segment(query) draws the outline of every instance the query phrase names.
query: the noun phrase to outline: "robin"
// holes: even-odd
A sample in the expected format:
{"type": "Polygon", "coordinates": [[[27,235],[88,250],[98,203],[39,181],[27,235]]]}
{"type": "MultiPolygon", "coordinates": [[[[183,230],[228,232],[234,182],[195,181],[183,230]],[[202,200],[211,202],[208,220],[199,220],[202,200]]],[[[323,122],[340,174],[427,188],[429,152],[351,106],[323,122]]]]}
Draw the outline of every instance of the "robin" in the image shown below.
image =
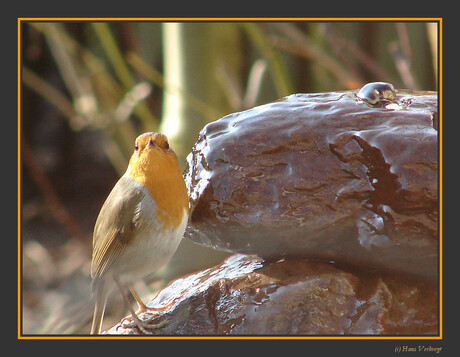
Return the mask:
{"type": "Polygon", "coordinates": [[[166,136],[155,132],[141,134],[135,141],[134,152],[131,156],[127,170],[114,187],[103,205],[96,221],[93,236],[93,251],[91,269],[92,282],[91,287],[95,303],[91,334],[100,334],[102,322],[108,296],[115,287],[119,288],[135,322],[140,323],[137,315],[148,309],[133,289],[131,283],[159,269],[167,263],[175,252],[183,236],[189,218],[188,195],[176,155],[169,146],[166,136]],[[132,294],[138,305],[138,309],[135,313],[128,303],[127,291],[132,294]]]}

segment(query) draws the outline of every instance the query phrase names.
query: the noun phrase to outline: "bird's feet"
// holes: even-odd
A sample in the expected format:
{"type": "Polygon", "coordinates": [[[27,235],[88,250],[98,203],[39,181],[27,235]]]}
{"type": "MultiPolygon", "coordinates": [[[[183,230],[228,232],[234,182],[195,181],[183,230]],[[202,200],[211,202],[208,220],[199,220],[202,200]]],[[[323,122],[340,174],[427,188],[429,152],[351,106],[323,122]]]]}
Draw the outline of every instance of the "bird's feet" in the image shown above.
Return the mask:
{"type": "Polygon", "coordinates": [[[155,309],[146,307],[145,305],[139,306],[138,310],[133,314],[128,315],[122,319],[120,323],[122,327],[137,327],[142,333],[147,334],[152,334],[152,330],[155,330],[164,327],[169,323],[166,321],[155,322],[159,316],[159,312],[155,309]],[[140,315],[145,319],[140,319],[140,315]]]}

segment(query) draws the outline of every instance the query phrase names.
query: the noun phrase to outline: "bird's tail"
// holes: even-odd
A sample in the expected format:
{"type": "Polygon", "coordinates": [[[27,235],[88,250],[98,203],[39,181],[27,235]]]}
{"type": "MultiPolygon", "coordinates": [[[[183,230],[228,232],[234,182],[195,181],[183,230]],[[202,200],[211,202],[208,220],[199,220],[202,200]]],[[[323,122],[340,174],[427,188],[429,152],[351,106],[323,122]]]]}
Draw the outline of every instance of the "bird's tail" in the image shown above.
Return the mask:
{"type": "Polygon", "coordinates": [[[93,296],[95,297],[95,304],[93,317],[91,329],[90,334],[100,334],[107,300],[107,295],[104,291],[102,286],[98,286],[93,296]]]}

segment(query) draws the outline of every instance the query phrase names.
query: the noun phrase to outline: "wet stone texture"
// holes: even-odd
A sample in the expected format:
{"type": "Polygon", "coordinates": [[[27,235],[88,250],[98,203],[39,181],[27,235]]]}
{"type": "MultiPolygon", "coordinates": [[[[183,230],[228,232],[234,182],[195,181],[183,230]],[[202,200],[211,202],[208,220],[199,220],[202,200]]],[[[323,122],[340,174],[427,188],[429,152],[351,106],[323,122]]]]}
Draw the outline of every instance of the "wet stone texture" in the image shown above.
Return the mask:
{"type": "Polygon", "coordinates": [[[174,281],[147,305],[151,308],[160,309],[162,313],[145,312],[138,317],[149,325],[142,333],[133,323],[118,324],[109,330],[108,334],[201,335],[223,334],[228,335],[339,335],[345,334],[374,335],[392,335],[403,334],[416,335],[437,333],[437,288],[424,282],[408,282],[398,277],[338,269],[333,263],[315,262],[297,258],[288,258],[277,261],[267,262],[256,256],[236,254],[228,258],[220,265],[174,281]]]}
{"type": "Polygon", "coordinates": [[[437,265],[438,261],[438,184],[437,97],[435,92],[397,93],[396,102],[390,101],[379,107],[369,100],[380,96],[374,85],[364,95],[369,103],[359,99],[354,92],[292,95],[279,101],[227,116],[208,125],[203,129],[188,159],[186,181],[191,201],[192,214],[186,237],[200,244],[235,253],[220,265],[174,281],[147,305],[155,310],[139,315],[148,326],[142,331],[132,323],[119,324],[106,332],[113,334],[209,335],[218,334],[257,335],[331,335],[352,334],[421,335],[438,333],[437,265]]]}
{"type": "Polygon", "coordinates": [[[399,102],[405,103],[402,110],[371,107],[359,100],[354,93],[333,93],[291,95],[279,101],[227,116],[207,125],[201,132],[192,152],[189,156],[186,177],[193,213],[185,236],[196,242],[213,248],[268,257],[299,256],[412,274],[432,281],[437,278],[438,221],[438,176],[437,97],[435,92],[416,92],[397,95],[399,102]]]}

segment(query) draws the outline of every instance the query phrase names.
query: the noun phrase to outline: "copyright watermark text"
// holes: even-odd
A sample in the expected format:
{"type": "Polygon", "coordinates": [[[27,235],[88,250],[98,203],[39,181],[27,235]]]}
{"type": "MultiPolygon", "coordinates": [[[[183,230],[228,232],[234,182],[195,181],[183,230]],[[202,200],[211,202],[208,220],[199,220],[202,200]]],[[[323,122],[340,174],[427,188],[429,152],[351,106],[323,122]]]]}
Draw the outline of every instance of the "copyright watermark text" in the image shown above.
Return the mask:
{"type": "Polygon", "coordinates": [[[427,346],[425,345],[410,346],[406,345],[398,345],[394,348],[395,353],[416,352],[433,352],[437,354],[438,354],[442,351],[442,347],[434,347],[430,345],[427,346]]]}

